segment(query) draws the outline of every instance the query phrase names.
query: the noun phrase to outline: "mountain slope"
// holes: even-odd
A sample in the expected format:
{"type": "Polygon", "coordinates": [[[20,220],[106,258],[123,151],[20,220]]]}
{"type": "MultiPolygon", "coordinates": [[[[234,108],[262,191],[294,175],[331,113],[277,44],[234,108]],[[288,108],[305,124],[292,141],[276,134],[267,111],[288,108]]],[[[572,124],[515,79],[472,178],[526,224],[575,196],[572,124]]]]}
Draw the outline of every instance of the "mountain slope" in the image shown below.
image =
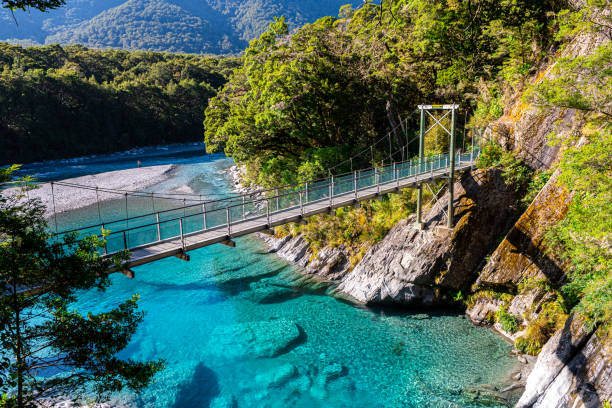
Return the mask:
{"type": "Polygon", "coordinates": [[[0,10],[0,40],[26,44],[72,44],[76,43],[99,48],[112,47],[194,53],[233,53],[242,51],[251,39],[262,33],[275,16],[285,16],[291,27],[297,27],[327,15],[337,15],[339,7],[345,4],[346,0],[308,0],[302,1],[286,0],[111,0],[73,0],[64,7],[44,14],[36,11],[23,12],[17,11],[14,17],[6,10],[0,10]]]}

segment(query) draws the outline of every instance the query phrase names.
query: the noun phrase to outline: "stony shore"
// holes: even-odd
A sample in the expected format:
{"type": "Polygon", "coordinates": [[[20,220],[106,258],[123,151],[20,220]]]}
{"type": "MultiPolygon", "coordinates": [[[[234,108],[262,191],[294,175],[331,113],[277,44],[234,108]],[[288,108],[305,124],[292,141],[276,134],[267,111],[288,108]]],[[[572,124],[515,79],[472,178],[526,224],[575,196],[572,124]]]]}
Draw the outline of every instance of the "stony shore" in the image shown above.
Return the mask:
{"type": "MultiPolygon", "coordinates": [[[[92,189],[84,189],[54,184],[52,193],[51,183],[43,183],[36,186],[36,188],[27,192],[28,197],[40,199],[47,209],[46,217],[52,216],[54,206],[57,213],[64,212],[86,207],[95,204],[97,200],[104,201],[120,198],[119,194],[102,191],[96,192],[95,187],[110,190],[118,190],[141,191],[169,179],[172,175],[175,165],[161,165],[155,166],[121,170],[63,180],[59,183],[66,183],[92,187],[92,189]]],[[[22,192],[21,188],[14,187],[6,190],[5,195],[18,194],[22,192]]]]}

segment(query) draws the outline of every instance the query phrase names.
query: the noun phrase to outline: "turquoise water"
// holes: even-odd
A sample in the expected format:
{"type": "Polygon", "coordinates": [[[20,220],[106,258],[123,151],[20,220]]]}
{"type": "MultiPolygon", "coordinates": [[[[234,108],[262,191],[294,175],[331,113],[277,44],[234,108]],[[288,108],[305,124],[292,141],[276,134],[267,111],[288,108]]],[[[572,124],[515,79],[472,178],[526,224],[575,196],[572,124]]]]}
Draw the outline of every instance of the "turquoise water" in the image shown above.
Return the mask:
{"type": "MultiPolygon", "coordinates": [[[[82,293],[75,307],[82,312],[98,312],[115,306],[137,292],[141,297],[140,306],[146,316],[129,346],[121,353],[121,357],[142,360],[165,358],[167,367],[148,388],[138,395],[123,393],[114,397],[116,403],[137,407],[179,407],[184,408],[230,406],[247,407],[453,407],[505,406],[477,399],[470,390],[483,384],[501,385],[517,361],[509,356],[510,345],[490,330],[474,326],[461,314],[411,312],[386,309],[371,310],[346,303],[325,295],[326,285],[306,279],[299,269],[266,252],[259,240],[248,238],[239,239],[235,249],[217,245],[192,252],[190,263],[172,258],[135,268],[136,276],[132,281],[119,274],[112,276],[113,285],[103,294],[95,291],[82,293]]],[[[163,185],[166,189],[185,184],[202,193],[224,193],[228,188],[225,170],[232,162],[221,157],[199,157],[189,152],[189,159],[182,162],[174,178],[163,185]]],[[[71,213],[61,221],[66,225],[95,221],[97,214],[92,207],[71,213]]],[[[50,163],[57,178],[62,178],[61,164],[50,163]]],[[[148,164],[158,164],[165,158],[147,157],[148,164]]],[[[172,157],[182,157],[178,147],[172,157]]],[[[93,163],[86,171],[97,172],[93,163]]]]}

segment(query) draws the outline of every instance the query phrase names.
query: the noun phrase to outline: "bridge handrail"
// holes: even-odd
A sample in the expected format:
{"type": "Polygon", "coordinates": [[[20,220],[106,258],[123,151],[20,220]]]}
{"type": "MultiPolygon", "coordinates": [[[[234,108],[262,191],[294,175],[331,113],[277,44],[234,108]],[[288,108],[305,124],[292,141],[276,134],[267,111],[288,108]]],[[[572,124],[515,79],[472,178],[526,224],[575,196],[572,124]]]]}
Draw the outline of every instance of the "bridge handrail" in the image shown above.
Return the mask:
{"type": "MultiPolygon", "coordinates": [[[[166,214],[175,211],[184,210],[211,204],[230,201],[247,197],[252,200],[248,203],[260,202],[264,200],[253,200],[254,196],[259,195],[265,192],[280,190],[291,187],[295,187],[296,185],[287,185],[278,187],[260,190],[256,192],[242,194],[227,198],[201,202],[181,207],[144,214],[137,216],[120,219],[62,231],[52,234],[53,237],[86,230],[101,228],[114,224],[140,219],[158,214],[166,214]]],[[[449,153],[444,155],[432,156],[426,157],[423,163],[419,163],[417,159],[406,160],[381,167],[372,167],[335,175],[331,177],[312,180],[303,182],[299,184],[297,186],[318,183],[324,181],[328,183],[324,187],[328,187],[331,178],[339,178],[351,175],[356,172],[359,173],[378,169],[383,170],[390,167],[401,165],[407,163],[412,163],[412,167],[425,164],[449,157],[449,153]]],[[[270,199],[281,198],[304,190],[303,189],[290,192],[269,197],[265,197],[270,199]]],[[[249,204],[241,202],[233,206],[230,205],[221,207],[223,209],[249,204]]],[[[310,188],[317,188],[314,185],[310,188]]],[[[176,220],[181,217],[172,219],[176,220]]]]}
{"type": "MultiPolygon", "coordinates": [[[[161,242],[161,236],[159,229],[164,224],[175,224],[179,221],[181,229],[181,234],[164,239],[175,239],[184,235],[182,231],[183,224],[183,220],[187,218],[201,216],[219,211],[227,211],[227,223],[214,226],[207,228],[205,223],[203,229],[197,230],[185,235],[207,230],[213,230],[231,226],[230,208],[242,207],[244,212],[244,207],[246,203],[238,203],[234,205],[208,210],[196,213],[161,221],[158,217],[159,212],[131,218],[130,220],[153,215],[157,215],[157,221],[149,224],[141,225],[110,232],[109,237],[123,234],[125,250],[128,246],[126,239],[126,235],[133,231],[146,229],[152,227],[157,227],[158,231],[158,239],[150,243],[161,242]]],[[[421,163],[415,163],[411,160],[398,163],[380,168],[381,172],[376,172],[365,177],[370,177],[394,171],[393,179],[381,182],[384,184],[403,178],[408,178],[412,177],[411,170],[421,166],[425,166],[424,170],[418,172],[414,171],[414,176],[425,174],[434,170],[432,165],[427,169],[427,164],[438,161],[440,165],[436,170],[442,169],[441,163],[442,159],[447,160],[449,155],[439,155],[428,158],[421,163]],[[399,177],[401,164],[412,163],[408,168],[409,172],[409,176],[405,177],[399,177]]],[[[301,189],[269,197],[264,197],[253,200],[248,204],[255,204],[266,202],[266,211],[268,216],[272,214],[293,208],[297,208],[304,205],[300,198],[300,205],[291,205],[285,208],[279,208],[278,200],[282,197],[286,197],[292,195],[303,195],[307,190],[301,189]],[[270,200],[277,200],[277,210],[270,212],[270,200]]],[[[330,177],[325,185],[315,186],[311,191],[319,189],[327,189],[331,190],[332,181],[330,177]]],[[[333,191],[330,196],[307,201],[306,203],[309,204],[328,200],[335,195],[333,191]]],[[[380,177],[374,183],[357,189],[356,191],[381,184],[380,177]]],[[[242,220],[255,219],[267,215],[258,213],[252,217],[246,218],[243,216],[242,220]]],[[[458,163],[465,161],[463,158],[466,154],[457,153],[458,163]]],[[[81,231],[88,228],[82,228],[75,231],[66,231],[53,236],[64,234],[71,232],[81,231]]],[[[354,191],[354,188],[346,192],[340,193],[340,195],[354,191]]],[[[354,172],[352,173],[347,173],[344,175],[350,175],[358,173],[354,172]]],[[[444,167],[449,166],[446,162],[444,167]]],[[[366,169],[362,171],[373,170],[371,169],[366,169]]],[[[180,209],[168,210],[175,211],[180,209]]],[[[97,234],[95,236],[101,236],[97,234]]],[[[376,170],[377,168],[372,168],[376,170]]]]}

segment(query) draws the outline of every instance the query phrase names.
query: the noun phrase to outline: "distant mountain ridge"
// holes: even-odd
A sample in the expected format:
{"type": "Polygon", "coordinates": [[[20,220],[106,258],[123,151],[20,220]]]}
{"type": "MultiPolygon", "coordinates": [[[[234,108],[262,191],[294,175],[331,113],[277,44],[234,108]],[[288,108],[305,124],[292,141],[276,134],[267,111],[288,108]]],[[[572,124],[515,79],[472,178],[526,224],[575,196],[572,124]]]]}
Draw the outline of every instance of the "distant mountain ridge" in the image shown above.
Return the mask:
{"type": "Polygon", "coordinates": [[[82,44],[90,47],[103,48],[107,47],[161,51],[225,54],[240,52],[248,45],[248,41],[262,33],[275,16],[285,15],[291,27],[297,27],[327,15],[336,16],[340,7],[352,2],[345,0],[107,0],[68,0],[64,7],[47,13],[42,13],[35,11],[15,12],[14,18],[8,10],[0,9],[0,40],[24,44],[82,44]]]}

